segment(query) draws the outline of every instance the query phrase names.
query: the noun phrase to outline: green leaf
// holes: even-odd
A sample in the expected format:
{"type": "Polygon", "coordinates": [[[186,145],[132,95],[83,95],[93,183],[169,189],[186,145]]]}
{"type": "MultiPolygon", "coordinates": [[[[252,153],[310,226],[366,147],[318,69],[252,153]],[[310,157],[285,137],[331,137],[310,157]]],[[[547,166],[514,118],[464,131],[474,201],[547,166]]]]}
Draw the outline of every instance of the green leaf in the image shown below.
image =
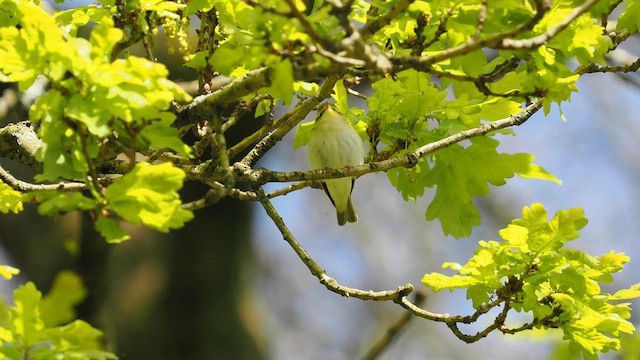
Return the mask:
{"type": "Polygon", "coordinates": [[[299,81],[295,81],[293,85],[294,91],[308,96],[314,96],[318,92],[320,87],[317,83],[313,82],[299,81]]]}
{"type": "Polygon", "coordinates": [[[120,227],[115,219],[100,217],[95,223],[96,228],[100,233],[104,237],[108,243],[120,243],[130,239],[131,237],[127,232],[120,227]]]}
{"type": "MultiPolygon", "coordinates": [[[[68,103],[66,98],[57,90],[50,90],[36,100],[30,111],[30,120],[40,122],[38,134],[42,140],[42,146],[36,151],[36,160],[43,162],[44,172],[36,176],[37,181],[56,181],[60,179],[84,179],[89,168],[82,147],[83,140],[79,137],[78,133],[72,129],[62,120],[68,103]]],[[[97,141],[85,135],[92,152],[97,153],[97,141]]]]}
{"type": "Polygon", "coordinates": [[[226,43],[218,47],[209,59],[208,62],[215,70],[224,75],[229,75],[237,67],[241,65],[245,65],[243,49],[236,47],[230,43],[226,43]]]}
{"type": "Polygon", "coordinates": [[[612,300],[626,300],[630,299],[639,298],[640,296],[640,283],[639,283],[632,285],[630,288],[626,289],[622,289],[618,291],[609,298],[612,300]]]}
{"type": "Polygon", "coordinates": [[[619,31],[626,29],[632,34],[636,32],[640,29],[640,5],[637,1],[629,0],[625,0],[623,3],[625,10],[620,15],[617,22],[616,26],[616,30],[619,31]]]}
{"type": "Polygon", "coordinates": [[[76,318],[76,313],[74,307],[82,301],[86,296],[86,290],[83,285],[82,279],[76,273],[69,271],[62,271],[57,275],[49,292],[42,300],[39,308],[42,319],[46,327],[50,327],[67,323],[76,318]]]}
{"type": "Polygon", "coordinates": [[[78,94],[74,94],[67,102],[64,109],[64,115],[70,118],[78,121],[84,124],[90,133],[100,137],[104,137],[110,134],[111,130],[107,123],[110,119],[109,114],[96,107],[92,99],[86,99],[78,94]]]}
{"type": "Polygon", "coordinates": [[[94,27],[91,32],[90,42],[91,44],[91,58],[103,62],[110,62],[111,54],[113,49],[117,43],[121,41],[124,36],[123,32],[121,29],[114,27],[114,22],[108,15],[100,19],[99,24],[94,27]]]}
{"type": "Polygon", "coordinates": [[[469,236],[473,227],[481,224],[481,218],[478,210],[472,201],[474,197],[485,195],[489,193],[489,185],[500,186],[505,184],[507,178],[511,178],[517,173],[522,173],[526,176],[534,176],[545,179],[554,179],[551,175],[548,176],[531,164],[533,157],[527,154],[499,154],[496,150],[499,141],[486,137],[471,139],[472,145],[465,149],[457,144],[438,152],[435,156],[435,165],[426,176],[424,185],[430,187],[437,186],[436,195],[427,210],[426,215],[427,220],[439,219],[445,234],[453,236],[457,238],[469,236]]]}
{"type": "Polygon", "coordinates": [[[429,287],[436,292],[440,291],[444,289],[448,289],[452,291],[457,288],[466,288],[472,285],[478,284],[480,281],[472,277],[462,276],[447,276],[437,273],[432,273],[430,274],[425,274],[421,281],[424,284],[429,287]]]}
{"type": "Polygon", "coordinates": [[[276,63],[271,65],[273,70],[270,74],[271,85],[269,89],[271,95],[275,98],[280,98],[285,106],[290,104],[294,94],[293,87],[293,82],[294,82],[292,65],[290,59],[275,59],[276,63]]]}
{"type": "Polygon", "coordinates": [[[117,358],[114,354],[100,350],[100,341],[102,337],[102,333],[85,322],[80,320],[77,320],[69,324],[61,327],[51,328],[46,330],[46,335],[50,342],[50,346],[37,348],[33,350],[33,359],[56,359],[60,358],[65,359],[108,360],[116,360],[117,358]]]}
{"type": "Polygon", "coordinates": [[[140,135],[148,144],[156,148],[168,148],[174,150],[179,154],[183,156],[188,156],[191,152],[190,147],[183,143],[181,139],[178,135],[178,129],[162,122],[153,122],[151,125],[145,126],[140,135]]]}
{"type": "Polygon", "coordinates": [[[207,64],[207,57],[209,52],[207,51],[200,51],[193,54],[189,55],[189,60],[184,63],[183,65],[190,68],[204,68],[207,64]]]}
{"type": "Polygon", "coordinates": [[[513,224],[529,229],[528,243],[532,252],[537,252],[555,250],[559,249],[566,242],[578,238],[579,236],[578,230],[582,229],[587,223],[583,210],[578,208],[560,211],[547,223],[547,214],[542,204],[534,204],[529,208],[524,208],[522,219],[514,220],[513,224]]]}
{"type": "Polygon", "coordinates": [[[345,114],[349,113],[348,96],[347,91],[343,81],[339,81],[334,85],[332,97],[336,102],[336,106],[340,113],[345,114]]]}
{"type": "Polygon", "coordinates": [[[309,140],[314,124],[314,120],[306,123],[299,124],[295,133],[294,140],[294,149],[298,149],[298,148],[307,144],[309,140]]]}
{"type": "Polygon", "coordinates": [[[167,232],[171,229],[179,228],[194,217],[192,212],[181,208],[182,203],[177,192],[182,186],[185,176],[183,171],[174,167],[169,163],[158,165],[151,165],[147,163],[137,163],[133,170],[115,181],[106,189],[105,196],[108,203],[108,208],[114,211],[121,217],[135,225],[142,224],[162,232],[167,232]]]}
{"type": "Polygon", "coordinates": [[[95,200],[86,197],[80,193],[45,192],[36,192],[36,199],[41,203],[38,207],[38,214],[46,216],[51,216],[76,210],[88,210],[96,208],[97,204],[95,200]]]}
{"type": "Polygon", "coordinates": [[[77,320],[60,327],[50,327],[55,323],[70,321],[75,316],[73,308],[85,295],[85,291],[82,287],[79,277],[71,272],[66,271],[59,274],[54,283],[51,291],[44,299],[33,283],[29,282],[19,287],[13,294],[13,301],[15,305],[10,308],[0,301],[0,310],[2,327],[0,327],[0,357],[19,360],[25,359],[44,360],[54,359],[101,360],[113,360],[117,358],[114,354],[100,350],[101,332],[82,321],[77,320]]]}
{"type": "Polygon", "coordinates": [[[0,180],[0,212],[6,214],[11,211],[16,214],[23,210],[22,196],[20,192],[14,190],[11,187],[0,180]]]}
{"type": "Polygon", "coordinates": [[[13,276],[19,274],[20,270],[11,266],[5,265],[0,265],[0,276],[7,280],[11,279],[13,276]]]}
{"type": "Polygon", "coordinates": [[[27,347],[33,346],[43,339],[43,332],[45,325],[40,316],[39,308],[42,295],[36,288],[32,282],[28,282],[14,291],[13,295],[15,306],[12,310],[12,325],[15,335],[20,343],[27,347]]]}
{"type": "Polygon", "coordinates": [[[440,102],[448,95],[441,91],[431,82],[428,74],[411,69],[397,73],[397,81],[390,78],[384,78],[372,84],[374,93],[368,100],[370,112],[374,113],[378,113],[381,118],[389,121],[398,117],[410,119],[417,119],[423,117],[436,108],[440,102]]]}
{"type": "Polygon", "coordinates": [[[265,114],[273,109],[274,105],[275,105],[273,100],[269,99],[265,99],[260,101],[257,105],[255,110],[254,117],[257,118],[265,114]]]}
{"type": "Polygon", "coordinates": [[[70,35],[75,36],[79,27],[86,25],[90,22],[100,22],[102,19],[111,15],[109,7],[97,6],[92,4],[85,6],[79,6],[68,10],[60,11],[56,11],[54,14],[54,18],[58,24],[68,29],[70,35]]]}
{"type": "Polygon", "coordinates": [[[411,169],[395,168],[387,171],[387,175],[391,184],[401,193],[405,201],[411,200],[415,201],[420,197],[424,195],[424,184],[426,183],[428,174],[430,170],[429,165],[425,159],[420,159],[417,165],[411,169]]]}

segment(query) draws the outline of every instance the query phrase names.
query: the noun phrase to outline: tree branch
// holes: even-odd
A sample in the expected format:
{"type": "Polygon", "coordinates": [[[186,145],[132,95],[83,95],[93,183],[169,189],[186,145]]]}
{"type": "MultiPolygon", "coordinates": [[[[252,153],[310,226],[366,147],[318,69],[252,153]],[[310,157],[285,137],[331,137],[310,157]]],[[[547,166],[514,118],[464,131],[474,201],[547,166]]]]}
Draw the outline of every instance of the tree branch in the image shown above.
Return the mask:
{"type": "Polygon", "coordinates": [[[269,86],[271,69],[266,67],[261,68],[249,71],[246,75],[239,79],[233,81],[220,89],[209,94],[202,95],[197,97],[188,105],[183,107],[178,111],[176,120],[173,124],[177,127],[193,124],[209,119],[214,112],[220,112],[223,107],[232,103],[244,96],[263,87],[269,86]]]}
{"type": "Polygon", "coordinates": [[[23,192],[38,191],[62,191],[67,192],[83,190],[87,188],[86,183],[72,182],[61,182],[57,184],[33,184],[17,179],[1,166],[0,167],[0,179],[15,190],[23,192]]]}
{"type": "MultiPolygon", "coordinates": [[[[405,68],[414,68],[414,69],[428,72],[431,65],[458,56],[486,47],[496,47],[506,39],[532,29],[542,18],[551,6],[544,0],[536,0],[536,12],[532,18],[525,23],[510,30],[496,34],[490,37],[482,39],[478,39],[472,38],[468,41],[455,47],[449,48],[439,53],[428,56],[410,56],[406,57],[400,56],[394,56],[390,57],[391,62],[401,70],[405,68]]],[[[589,0],[591,2],[596,0],[589,0]]]]}
{"type": "Polygon", "coordinates": [[[313,275],[329,290],[340,295],[347,297],[354,297],[362,300],[385,301],[390,300],[395,301],[406,296],[413,291],[413,287],[410,283],[393,290],[375,291],[352,288],[339,284],[336,280],[326,274],[326,272],[315,262],[290,231],[272,204],[267,198],[262,188],[258,188],[258,194],[259,200],[268,215],[272,220],[282,234],[284,239],[291,247],[313,275]]]}
{"type": "Polygon", "coordinates": [[[417,164],[420,158],[452,145],[471,138],[488,134],[508,127],[521,125],[542,107],[543,99],[539,99],[520,112],[507,118],[484,124],[480,126],[454,134],[442,139],[425,145],[404,155],[384,160],[356,166],[347,167],[340,169],[322,169],[304,172],[300,171],[282,172],[263,169],[254,170],[237,162],[234,166],[237,174],[246,180],[260,185],[270,182],[286,182],[308,180],[319,180],[344,177],[357,177],[374,172],[385,171],[399,167],[412,168],[417,164]]]}
{"type": "Polygon", "coordinates": [[[576,73],[580,74],[593,73],[608,73],[606,72],[623,73],[636,72],[640,67],[640,57],[632,63],[626,65],[610,66],[599,66],[595,64],[591,64],[582,67],[576,70],[576,73]]]}

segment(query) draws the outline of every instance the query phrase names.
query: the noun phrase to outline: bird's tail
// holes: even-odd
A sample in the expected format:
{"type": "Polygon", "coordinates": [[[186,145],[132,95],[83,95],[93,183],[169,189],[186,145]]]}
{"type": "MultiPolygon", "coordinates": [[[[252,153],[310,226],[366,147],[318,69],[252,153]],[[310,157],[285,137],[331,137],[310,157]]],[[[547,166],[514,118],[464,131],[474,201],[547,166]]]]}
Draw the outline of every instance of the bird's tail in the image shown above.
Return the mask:
{"type": "Polygon", "coordinates": [[[354,223],[358,221],[358,216],[356,212],[352,202],[351,197],[349,197],[347,204],[346,211],[342,212],[337,211],[337,220],[339,225],[342,226],[346,224],[348,222],[354,223]]]}

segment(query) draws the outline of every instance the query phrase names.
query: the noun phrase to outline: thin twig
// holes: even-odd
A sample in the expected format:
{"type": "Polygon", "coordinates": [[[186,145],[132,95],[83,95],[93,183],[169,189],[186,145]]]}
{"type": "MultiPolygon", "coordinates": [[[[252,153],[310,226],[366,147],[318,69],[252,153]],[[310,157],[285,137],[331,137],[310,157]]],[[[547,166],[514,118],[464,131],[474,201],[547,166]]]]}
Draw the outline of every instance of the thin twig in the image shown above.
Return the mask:
{"type": "Polygon", "coordinates": [[[478,17],[478,25],[476,31],[476,32],[472,38],[476,40],[479,39],[483,31],[485,22],[486,21],[487,11],[487,0],[482,0],[481,7],[478,17]]]}
{"type": "Polygon", "coordinates": [[[148,60],[155,62],[156,60],[154,56],[147,36],[146,35],[141,38],[148,60]]]}
{"type": "Polygon", "coordinates": [[[273,100],[273,97],[269,94],[257,94],[254,98],[247,102],[241,102],[234,110],[226,122],[222,124],[222,129],[223,133],[227,131],[230,128],[234,126],[241,117],[254,109],[261,101],[266,100],[273,100]]]}
{"type": "MultiPolygon", "coordinates": [[[[383,336],[375,342],[363,357],[362,360],[373,360],[379,357],[388,346],[398,337],[400,333],[409,323],[414,317],[412,312],[407,312],[400,317],[388,328],[383,336]]],[[[416,291],[413,302],[419,307],[426,297],[422,291],[416,291]]]]}
{"type": "Polygon", "coordinates": [[[227,151],[226,139],[222,129],[221,117],[219,113],[215,113],[212,117],[213,137],[216,142],[211,144],[213,148],[212,152],[216,152],[214,156],[218,158],[218,168],[222,173],[222,182],[225,188],[229,190],[233,188],[235,183],[235,178],[231,171],[229,157],[227,151]]]}
{"type": "Polygon", "coordinates": [[[311,181],[303,181],[288,186],[284,188],[276,190],[266,195],[268,199],[271,199],[279,196],[283,196],[295,191],[311,186],[313,182],[311,181]]]}
{"type": "Polygon", "coordinates": [[[75,182],[61,182],[57,184],[33,184],[17,179],[1,166],[0,167],[0,179],[15,190],[23,192],[38,191],[63,191],[67,192],[76,191],[80,191],[86,189],[87,187],[85,183],[75,182]]]}
{"type": "Polygon", "coordinates": [[[335,51],[335,44],[333,41],[322,36],[316,31],[314,27],[302,13],[298,10],[296,5],[293,0],[285,0],[290,9],[291,16],[299,21],[306,33],[314,42],[331,51],[335,51]]]}

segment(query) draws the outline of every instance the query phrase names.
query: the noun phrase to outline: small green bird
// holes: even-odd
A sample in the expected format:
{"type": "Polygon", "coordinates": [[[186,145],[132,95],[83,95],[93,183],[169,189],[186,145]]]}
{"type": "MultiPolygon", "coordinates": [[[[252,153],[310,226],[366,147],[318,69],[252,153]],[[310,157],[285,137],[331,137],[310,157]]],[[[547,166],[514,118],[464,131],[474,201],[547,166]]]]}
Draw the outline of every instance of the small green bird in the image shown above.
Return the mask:
{"type": "MultiPolygon", "coordinates": [[[[337,169],[348,166],[362,165],[364,161],[364,148],[363,143],[359,135],[344,116],[327,102],[326,105],[318,110],[317,117],[308,142],[308,160],[311,170],[329,168],[337,169]]],[[[358,216],[354,208],[351,198],[355,178],[340,178],[321,181],[323,187],[336,209],[338,225],[342,226],[349,222],[358,222],[358,216]]]]}

